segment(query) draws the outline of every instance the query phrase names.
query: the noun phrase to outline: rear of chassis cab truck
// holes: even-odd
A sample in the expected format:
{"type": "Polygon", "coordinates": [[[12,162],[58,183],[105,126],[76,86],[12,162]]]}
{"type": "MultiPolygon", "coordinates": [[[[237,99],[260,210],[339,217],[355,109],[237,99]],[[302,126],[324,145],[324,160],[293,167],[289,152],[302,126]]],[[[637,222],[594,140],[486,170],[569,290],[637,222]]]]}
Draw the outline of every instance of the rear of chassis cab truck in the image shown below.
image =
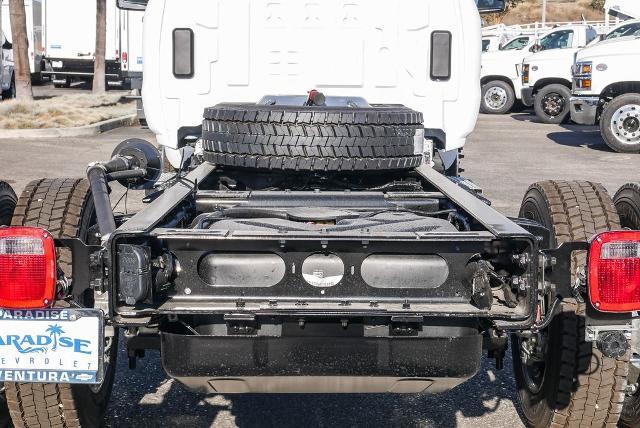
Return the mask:
{"type": "Polygon", "coordinates": [[[398,2],[321,3],[313,12],[286,3],[211,1],[211,14],[155,0],[148,3],[145,19],[145,79],[143,93],[150,127],[181,168],[172,179],[160,181],[161,156],[151,144],[134,138],[118,145],[111,160],[90,165],[86,180],[50,179],[33,181],[22,193],[11,228],[0,229],[0,323],[18,333],[0,336],[0,352],[12,357],[32,348],[36,367],[1,367],[12,419],[26,426],[23,394],[45,392],[55,382],[60,415],[45,416],[36,402],[36,418],[61,419],[89,426],[102,420],[113,379],[118,338],[124,338],[131,367],[146,349],[160,349],[164,371],[189,387],[201,392],[440,392],[464,382],[479,370],[483,349],[501,366],[511,334],[519,393],[526,418],[532,426],[551,426],[586,391],[598,383],[597,399],[608,404],[587,418],[616,423],[626,389],[631,312],[640,308],[637,290],[639,235],[607,230],[620,228],[613,204],[602,187],[593,183],[545,182],[532,185],[523,202],[520,219],[507,218],[494,210],[471,183],[456,175],[446,176],[431,168],[430,147],[457,155],[472,127],[456,129],[449,104],[468,109],[462,124],[477,117],[479,93],[480,22],[474,2],[398,2]],[[346,41],[344,49],[371,65],[380,53],[397,60],[372,73],[348,73],[340,84],[338,70],[348,55],[320,56],[328,27],[346,41]],[[149,190],[146,207],[134,215],[115,215],[108,198],[108,181],[149,190]],[[300,64],[268,62],[274,48],[284,55],[283,35],[295,30],[297,47],[312,46],[312,51],[294,51],[300,64]],[[418,31],[427,42],[409,60],[401,55],[418,31]],[[41,364],[39,349],[60,357],[61,369],[41,364]],[[212,63],[200,64],[200,53],[219,47],[212,63]],[[245,18],[254,32],[242,39],[237,32],[245,18]],[[575,373],[579,378],[567,388],[559,371],[575,373]],[[426,76],[408,74],[416,64],[426,64],[426,76]],[[203,106],[196,114],[176,94],[203,106]],[[253,36],[270,41],[266,57],[253,36]],[[64,200],[51,214],[37,207],[64,200]],[[208,102],[196,96],[216,84],[208,102]],[[228,40],[240,43],[229,57],[228,40]],[[226,74],[235,60],[240,62],[233,76],[226,74]],[[387,40],[370,37],[382,28],[387,40]],[[372,42],[385,44],[389,49],[374,49],[372,42]],[[576,201],[566,210],[560,200],[576,201]]]}

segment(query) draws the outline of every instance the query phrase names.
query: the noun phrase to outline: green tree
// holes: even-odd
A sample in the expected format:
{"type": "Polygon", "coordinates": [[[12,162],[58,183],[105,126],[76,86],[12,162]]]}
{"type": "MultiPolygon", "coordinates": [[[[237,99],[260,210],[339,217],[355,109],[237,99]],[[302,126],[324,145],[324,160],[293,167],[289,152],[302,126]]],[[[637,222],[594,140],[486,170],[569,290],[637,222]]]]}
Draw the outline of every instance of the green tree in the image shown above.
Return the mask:
{"type": "Polygon", "coordinates": [[[595,10],[604,10],[605,0],[592,0],[591,3],[591,7],[595,10]]]}

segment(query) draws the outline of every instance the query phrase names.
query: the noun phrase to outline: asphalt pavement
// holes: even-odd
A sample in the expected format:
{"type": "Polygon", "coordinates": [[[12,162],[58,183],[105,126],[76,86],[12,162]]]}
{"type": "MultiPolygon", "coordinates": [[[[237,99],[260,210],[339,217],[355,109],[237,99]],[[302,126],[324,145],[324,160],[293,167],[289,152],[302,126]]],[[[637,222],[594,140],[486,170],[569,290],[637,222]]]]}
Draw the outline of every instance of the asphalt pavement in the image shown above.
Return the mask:
{"type": "MultiPolygon", "coordinates": [[[[395,395],[387,394],[365,395],[322,395],[312,394],[290,395],[207,395],[190,392],[164,375],[157,352],[148,352],[135,370],[129,370],[125,355],[121,352],[107,423],[111,427],[154,427],[158,426],[183,427],[298,427],[303,426],[360,427],[383,426],[475,428],[481,426],[517,428],[523,427],[516,408],[511,359],[507,359],[504,370],[496,371],[492,360],[484,360],[480,372],[468,382],[446,393],[434,395],[395,395]]],[[[602,141],[596,128],[573,125],[556,126],[537,123],[531,114],[524,112],[501,116],[482,116],[464,151],[463,166],[466,170],[464,174],[482,187],[497,209],[508,215],[516,215],[523,195],[532,182],[547,179],[573,179],[599,181],[612,193],[625,182],[640,179],[640,155],[628,155],[611,152],[602,141]]],[[[82,176],[89,162],[108,158],[113,148],[125,138],[138,137],[153,141],[153,135],[146,129],[124,128],[86,139],[15,141],[0,140],[0,178],[9,181],[19,193],[30,180],[42,177],[82,176]]]]}

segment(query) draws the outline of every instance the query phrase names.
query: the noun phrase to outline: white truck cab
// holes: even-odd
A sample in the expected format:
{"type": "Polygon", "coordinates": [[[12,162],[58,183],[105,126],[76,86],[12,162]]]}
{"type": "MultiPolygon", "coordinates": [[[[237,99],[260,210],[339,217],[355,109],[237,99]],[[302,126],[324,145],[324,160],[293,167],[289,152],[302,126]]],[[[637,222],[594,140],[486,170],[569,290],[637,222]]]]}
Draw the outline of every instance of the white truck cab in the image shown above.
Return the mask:
{"type": "Polygon", "coordinates": [[[474,0],[439,1],[435,0],[413,1],[396,0],[386,1],[356,0],[345,2],[322,2],[307,4],[296,1],[243,0],[193,1],[199,11],[197,15],[182,1],[152,1],[146,7],[144,31],[144,80],[142,93],[148,125],[164,148],[168,159],[175,166],[188,157],[181,149],[185,144],[185,139],[200,131],[203,109],[221,102],[257,102],[269,94],[305,94],[314,88],[329,96],[364,97],[369,103],[402,104],[425,114],[425,135],[442,151],[445,164],[453,163],[475,125],[479,109],[480,40],[481,24],[474,0]]]}
{"type": "Polygon", "coordinates": [[[571,117],[574,122],[587,125],[600,124],[601,133],[606,143],[617,152],[640,153],[640,75],[637,70],[640,66],[640,33],[639,35],[614,38],[606,40],[578,52],[573,70],[573,95],[570,100],[571,117]]]}
{"type": "Polygon", "coordinates": [[[5,30],[2,17],[2,7],[0,7],[0,95],[1,95],[0,99],[15,98],[15,91],[14,64],[11,40],[6,37],[4,30],[5,30]]]}
{"type": "Polygon", "coordinates": [[[529,53],[529,48],[535,44],[537,39],[534,34],[528,35],[524,34],[515,37],[505,43],[500,50],[489,52],[483,52],[481,70],[481,112],[488,114],[501,114],[508,113],[512,108],[516,100],[521,100],[521,67],[522,61],[529,53]]]}
{"type": "Polygon", "coordinates": [[[571,68],[576,52],[586,46],[598,37],[596,29],[590,25],[580,24],[578,25],[569,25],[557,28],[543,37],[535,48],[538,52],[534,53],[523,60],[522,71],[522,100],[525,105],[535,107],[536,114],[543,123],[563,123],[569,115],[569,102],[571,83],[571,68]]]}

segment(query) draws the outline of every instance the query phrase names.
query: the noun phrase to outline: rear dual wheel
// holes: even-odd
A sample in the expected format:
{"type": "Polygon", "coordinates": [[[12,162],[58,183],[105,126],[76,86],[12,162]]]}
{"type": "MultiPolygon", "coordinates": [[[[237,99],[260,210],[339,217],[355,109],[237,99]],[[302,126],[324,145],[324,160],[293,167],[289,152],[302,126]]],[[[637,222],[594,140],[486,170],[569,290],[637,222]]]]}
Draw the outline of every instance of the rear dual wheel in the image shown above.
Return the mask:
{"type": "MultiPolygon", "coordinates": [[[[621,219],[621,227],[628,228],[634,230],[640,230],[640,183],[630,183],[625,185],[615,194],[614,201],[621,219]]],[[[622,414],[620,420],[620,426],[627,428],[635,428],[640,427],[640,371],[634,367],[630,367],[630,371],[628,383],[637,385],[635,393],[626,397],[622,414]]]]}
{"type": "MultiPolygon", "coordinates": [[[[5,383],[8,406],[13,423],[17,428],[46,427],[97,427],[102,425],[115,374],[115,368],[118,345],[116,332],[114,336],[106,339],[105,344],[104,382],[97,386],[61,384],[5,383]]],[[[95,210],[89,185],[86,180],[76,179],[44,179],[31,182],[20,196],[12,221],[13,226],[28,226],[44,228],[57,238],[65,237],[78,238],[91,244],[95,237],[95,210]]],[[[58,254],[58,265],[70,278],[71,256],[68,250],[60,250],[58,254]]],[[[77,304],[86,307],[93,307],[93,294],[89,290],[77,304]]]]}
{"type": "MultiPolygon", "coordinates": [[[[14,190],[6,183],[0,180],[0,226],[9,226],[16,204],[17,199],[14,190]]],[[[10,421],[5,393],[2,388],[0,388],[0,428],[4,428],[8,427],[10,421]]]]}
{"type": "MultiPolygon", "coordinates": [[[[512,348],[518,397],[526,425],[533,428],[590,427],[614,427],[620,418],[625,397],[625,389],[628,372],[628,355],[617,358],[610,358],[603,355],[594,343],[585,341],[585,304],[573,299],[564,299],[561,313],[557,315],[549,327],[535,334],[513,336],[512,348]]],[[[536,221],[549,229],[552,235],[551,244],[552,248],[567,241],[586,241],[598,233],[620,228],[619,219],[612,201],[603,187],[597,183],[583,182],[548,181],[533,184],[526,193],[521,207],[520,216],[536,221]]],[[[572,256],[572,273],[586,264],[586,253],[574,252],[572,256]]]]}

